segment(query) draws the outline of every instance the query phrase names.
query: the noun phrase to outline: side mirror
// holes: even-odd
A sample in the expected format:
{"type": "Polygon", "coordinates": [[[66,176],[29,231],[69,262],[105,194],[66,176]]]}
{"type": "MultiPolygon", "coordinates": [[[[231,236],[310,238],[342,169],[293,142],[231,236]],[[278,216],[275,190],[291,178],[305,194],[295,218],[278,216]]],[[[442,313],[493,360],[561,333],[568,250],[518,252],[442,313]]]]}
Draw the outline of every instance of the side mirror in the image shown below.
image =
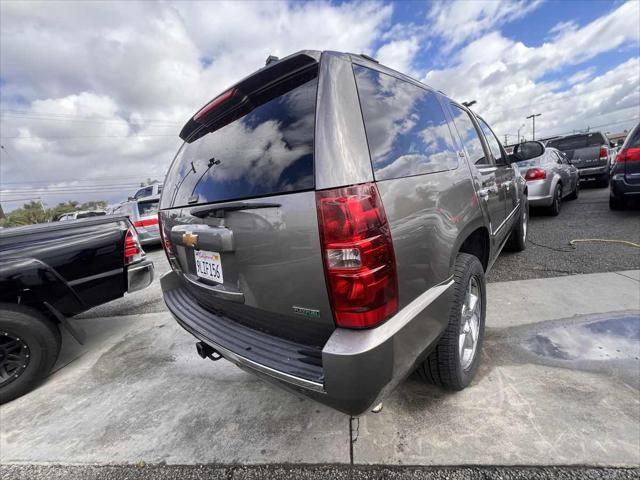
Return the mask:
{"type": "Polygon", "coordinates": [[[615,148],[616,146],[617,145],[613,142],[610,142],[609,145],[611,148],[615,148]]]}
{"type": "Polygon", "coordinates": [[[540,142],[536,141],[528,141],[515,145],[513,153],[513,157],[516,162],[519,161],[529,160],[540,156],[544,154],[545,150],[544,145],[540,142]]]}

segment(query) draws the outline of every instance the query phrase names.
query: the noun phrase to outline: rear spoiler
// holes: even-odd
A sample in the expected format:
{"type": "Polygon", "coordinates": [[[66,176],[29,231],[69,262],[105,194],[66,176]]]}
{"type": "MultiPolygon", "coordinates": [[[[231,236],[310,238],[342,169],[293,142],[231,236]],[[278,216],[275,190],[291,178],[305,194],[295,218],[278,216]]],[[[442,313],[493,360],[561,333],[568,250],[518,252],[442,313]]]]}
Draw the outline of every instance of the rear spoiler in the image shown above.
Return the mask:
{"type": "Polygon", "coordinates": [[[195,113],[182,129],[179,136],[184,141],[188,143],[192,142],[204,134],[203,127],[218,122],[227,116],[233,118],[233,112],[247,103],[252,95],[266,88],[270,85],[295,72],[304,70],[319,62],[321,53],[317,51],[301,51],[277,61],[273,62],[253,73],[210,101],[202,108],[195,113]],[[200,136],[196,134],[202,132],[200,136]]]}

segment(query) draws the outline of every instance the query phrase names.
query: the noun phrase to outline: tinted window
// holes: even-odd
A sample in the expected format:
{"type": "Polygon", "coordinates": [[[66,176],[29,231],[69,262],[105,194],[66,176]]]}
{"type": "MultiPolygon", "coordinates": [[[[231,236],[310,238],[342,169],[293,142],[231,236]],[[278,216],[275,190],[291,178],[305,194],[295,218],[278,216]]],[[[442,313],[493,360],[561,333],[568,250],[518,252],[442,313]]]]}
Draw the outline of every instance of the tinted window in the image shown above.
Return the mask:
{"type": "Polygon", "coordinates": [[[93,217],[97,216],[101,216],[106,215],[106,212],[82,212],[84,213],[79,213],[77,216],[78,219],[85,218],[93,217]]]}
{"type": "Polygon", "coordinates": [[[314,188],[313,159],[314,121],[317,84],[317,67],[277,84],[267,91],[260,92],[260,98],[253,103],[250,98],[247,108],[219,128],[215,128],[203,135],[198,134],[195,142],[183,144],[169,172],[162,201],[162,207],[222,201],[310,189],[314,188]]]}
{"type": "Polygon", "coordinates": [[[456,105],[452,105],[452,112],[455,126],[459,133],[465,147],[471,163],[477,165],[483,165],[492,163],[485,157],[485,153],[477,131],[468,113],[456,105]]]}
{"type": "Polygon", "coordinates": [[[483,119],[478,118],[479,124],[484,134],[489,146],[491,152],[494,158],[499,163],[506,163],[502,155],[502,151],[498,140],[493,132],[483,119]]]}
{"type": "Polygon", "coordinates": [[[593,133],[591,134],[585,134],[566,137],[548,142],[548,146],[564,151],[590,147],[595,147],[607,144],[602,134],[598,133],[593,133]]]}
{"type": "Polygon", "coordinates": [[[147,196],[149,196],[153,194],[153,188],[154,187],[151,186],[147,187],[137,191],[134,197],[135,198],[141,198],[147,196]]]}
{"type": "Polygon", "coordinates": [[[158,209],[158,200],[153,201],[149,201],[145,202],[140,201],[137,205],[140,216],[144,216],[151,215],[157,213],[158,209]]]}
{"type": "Polygon", "coordinates": [[[457,158],[450,131],[442,108],[435,94],[427,90],[397,78],[363,67],[355,66],[354,69],[375,177],[379,180],[447,170],[457,168],[457,158]]]}

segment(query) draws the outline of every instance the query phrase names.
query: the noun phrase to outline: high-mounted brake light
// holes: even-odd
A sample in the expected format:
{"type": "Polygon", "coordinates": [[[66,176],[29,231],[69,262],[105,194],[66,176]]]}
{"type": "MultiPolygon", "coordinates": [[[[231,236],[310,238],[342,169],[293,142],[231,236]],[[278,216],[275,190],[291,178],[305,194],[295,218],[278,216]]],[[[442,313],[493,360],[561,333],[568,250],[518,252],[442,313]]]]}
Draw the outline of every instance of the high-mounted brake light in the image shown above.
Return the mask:
{"type": "Polygon", "coordinates": [[[640,161],[640,148],[624,148],[616,155],[616,163],[623,163],[633,161],[640,161]]]}
{"type": "Polygon", "coordinates": [[[607,149],[603,147],[601,147],[599,151],[599,156],[600,160],[607,159],[608,155],[607,149]]]}
{"type": "Polygon", "coordinates": [[[142,227],[146,227],[156,225],[158,224],[158,219],[159,218],[155,217],[154,218],[142,220],[135,221],[133,224],[136,228],[142,227]]]}
{"type": "Polygon", "coordinates": [[[223,93],[211,101],[195,114],[194,119],[197,122],[211,113],[215,109],[226,102],[233,97],[236,92],[236,88],[233,88],[223,93]]]}
{"type": "Polygon", "coordinates": [[[129,228],[125,234],[124,257],[124,261],[125,265],[129,265],[138,261],[142,259],[145,254],[140,244],[137,233],[134,228],[129,228]]]}
{"type": "Polygon", "coordinates": [[[325,272],[336,324],[341,327],[352,328],[365,328],[378,325],[398,311],[398,289],[395,256],[389,226],[377,188],[374,184],[362,184],[355,186],[316,192],[316,198],[325,272]]]}
{"type": "Polygon", "coordinates": [[[541,180],[546,178],[546,172],[544,169],[538,168],[531,168],[526,172],[525,176],[525,180],[529,181],[534,180],[541,180]]]}

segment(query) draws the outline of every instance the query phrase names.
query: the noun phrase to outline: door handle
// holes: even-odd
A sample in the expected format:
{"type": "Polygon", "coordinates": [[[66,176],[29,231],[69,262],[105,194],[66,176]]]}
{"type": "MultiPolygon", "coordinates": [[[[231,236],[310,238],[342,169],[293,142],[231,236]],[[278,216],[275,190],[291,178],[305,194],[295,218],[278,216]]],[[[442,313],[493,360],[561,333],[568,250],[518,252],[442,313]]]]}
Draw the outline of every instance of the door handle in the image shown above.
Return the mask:
{"type": "Polygon", "coordinates": [[[499,189],[495,186],[491,186],[491,187],[482,188],[477,191],[478,195],[483,198],[487,198],[490,193],[497,193],[499,189]]]}

